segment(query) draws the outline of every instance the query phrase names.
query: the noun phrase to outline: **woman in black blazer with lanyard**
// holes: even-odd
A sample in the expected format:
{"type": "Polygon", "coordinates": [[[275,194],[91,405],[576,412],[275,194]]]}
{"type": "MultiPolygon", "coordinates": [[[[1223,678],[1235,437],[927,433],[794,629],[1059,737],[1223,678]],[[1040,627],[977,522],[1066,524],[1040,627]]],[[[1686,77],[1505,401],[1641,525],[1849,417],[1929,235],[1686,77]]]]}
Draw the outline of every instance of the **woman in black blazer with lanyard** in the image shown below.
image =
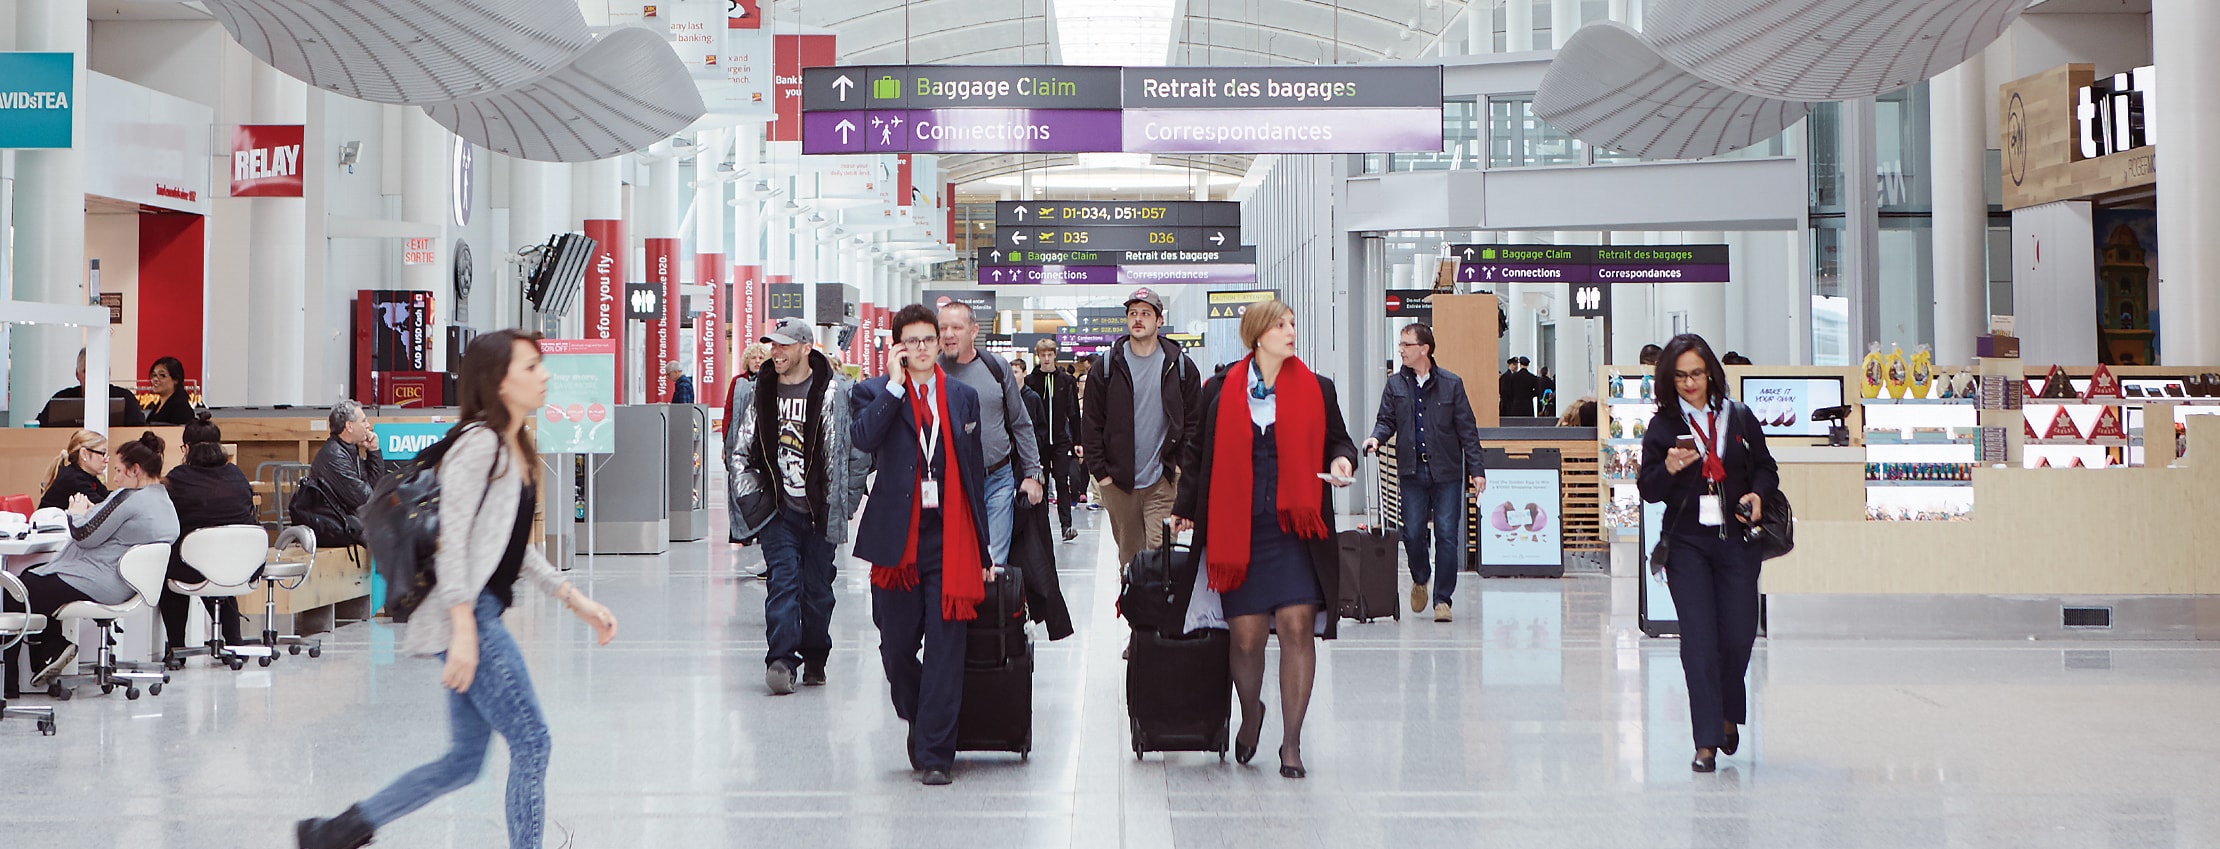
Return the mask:
{"type": "Polygon", "coordinates": [[[1681,658],[1688,688],[1695,749],[1693,771],[1714,772],[1717,754],[1734,755],[1739,747],[1738,727],[1747,720],[1746,675],[1758,626],[1760,550],[1747,536],[1762,517],[1762,494],[1778,491],[1779,475],[1759,424],[1748,408],[1728,398],[1724,368],[1702,337],[1685,333],[1670,340],[1657,362],[1656,383],[1676,390],[1662,401],[1645,434],[1638,483],[1644,501],[1664,503],[1665,576],[1679,617],[1681,658]]]}

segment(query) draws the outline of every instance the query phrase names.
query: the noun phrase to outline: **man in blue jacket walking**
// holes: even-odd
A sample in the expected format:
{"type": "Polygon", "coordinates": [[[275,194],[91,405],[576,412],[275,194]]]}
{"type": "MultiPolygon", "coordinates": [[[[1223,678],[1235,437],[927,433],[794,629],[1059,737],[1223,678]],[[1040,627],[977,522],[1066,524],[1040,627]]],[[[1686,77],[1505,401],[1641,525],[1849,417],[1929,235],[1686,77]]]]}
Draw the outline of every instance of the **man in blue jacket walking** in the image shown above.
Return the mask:
{"type": "Polygon", "coordinates": [[[949,785],[962,692],[967,620],[974,619],[991,575],[979,394],[960,380],[952,380],[936,362],[940,353],[938,317],[931,308],[912,304],[899,310],[891,323],[895,342],[889,374],[858,384],[850,393],[853,445],[874,457],[875,477],[861,520],[853,555],[872,564],[872,613],[882,636],[881,653],[896,714],[910,725],[908,754],[924,785],[949,785]]]}
{"type": "Polygon", "coordinates": [[[1388,379],[1371,436],[1362,447],[1370,455],[1391,435],[1395,438],[1403,520],[1403,540],[1413,581],[1410,600],[1413,612],[1423,612],[1430,595],[1437,623],[1451,621],[1451,600],[1464,550],[1465,482],[1468,477],[1476,491],[1486,491],[1486,482],[1476,420],[1460,377],[1433,363],[1434,334],[1427,324],[1417,322],[1404,328],[1399,337],[1399,357],[1404,367],[1388,379]],[[1429,524],[1435,555],[1430,569],[1426,557],[1429,524]]]}

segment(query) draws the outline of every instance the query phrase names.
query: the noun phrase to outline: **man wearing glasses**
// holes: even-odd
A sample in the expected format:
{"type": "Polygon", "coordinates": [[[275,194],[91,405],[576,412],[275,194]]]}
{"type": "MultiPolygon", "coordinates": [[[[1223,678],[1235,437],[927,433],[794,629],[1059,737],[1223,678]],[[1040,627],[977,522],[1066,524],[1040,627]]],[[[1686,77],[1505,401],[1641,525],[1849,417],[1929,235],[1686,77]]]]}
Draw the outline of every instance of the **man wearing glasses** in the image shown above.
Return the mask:
{"type": "Polygon", "coordinates": [[[1185,455],[1187,440],[1199,430],[1201,418],[1201,377],[1178,343],[1162,338],[1159,331],[1164,321],[1162,297],[1149,288],[1136,290],[1124,303],[1128,330],[1101,358],[1082,407],[1082,451],[1089,475],[1097,481],[1118,549],[1119,565],[1128,564],[1140,550],[1161,545],[1163,523],[1169,518],[1177,492],[1177,465],[1185,455]]]}
{"type": "Polygon", "coordinates": [[[1399,357],[1403,367],[1387,380],[1371,436],[1362,447],[1370,455],[1391,435],[1395,440],[1403,520],[1403,540],[1413,583],[1410,598],[1412,612],[1423,612],[1430,598],[1436,622],[1451,622],[1451,600],[1464,550],[1465,484],[1468,477],[1476,492],[1486,491],[1482,453],[1474,414],[1460,377],[1438,366],[1433,362],[1434,336],[1429,324],[1415,323],[1404,328],[1399,337],[1399,357]],[[1429,523],[1435,556],[1430,569],[1426,558],[1429,523]]]}
{"type": "Polygon", "coordinates": [[[940,367],[939,318],[929,306],[909,305],[896,312],[891,325],[897,347],[890,353],[889,373],[860,383],[849,393],[854,447],[873,456],[875,475],[856,538],[854,556],[871,563],[872,617],[882,636],[881,655],[897,716],[909,724],[908,758],[927,786],[949,785],[962,697],[967,621],[975,618],[992,576],[984,517],[987,512],[980,395],[940,367]]]}

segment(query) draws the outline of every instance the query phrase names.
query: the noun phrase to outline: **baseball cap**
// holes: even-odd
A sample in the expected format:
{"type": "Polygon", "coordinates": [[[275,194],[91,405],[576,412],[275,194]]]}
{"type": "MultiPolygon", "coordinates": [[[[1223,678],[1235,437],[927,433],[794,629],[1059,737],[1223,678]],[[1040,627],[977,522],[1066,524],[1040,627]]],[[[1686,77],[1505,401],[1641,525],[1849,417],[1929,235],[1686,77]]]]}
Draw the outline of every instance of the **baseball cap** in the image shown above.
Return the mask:
{"type": "Polygon", "coordinates": [[[1147,304],[1154,308],[1158,315],[1162,316],[1165,311],[1164,305],[1160,296],[1148,287],[1136,289],[1125,301],[1122,306],[1129,308],[1134,303],[1138,302],[1147,304]]]}
{"type": "Polygon", "coordinates": [[[761,337],[760,341],[773,344],[785,345],[814,343],[815,339],[814,329],[805,321],[799,318],[787,318],[782,320],[767,334],[761,337]]]}

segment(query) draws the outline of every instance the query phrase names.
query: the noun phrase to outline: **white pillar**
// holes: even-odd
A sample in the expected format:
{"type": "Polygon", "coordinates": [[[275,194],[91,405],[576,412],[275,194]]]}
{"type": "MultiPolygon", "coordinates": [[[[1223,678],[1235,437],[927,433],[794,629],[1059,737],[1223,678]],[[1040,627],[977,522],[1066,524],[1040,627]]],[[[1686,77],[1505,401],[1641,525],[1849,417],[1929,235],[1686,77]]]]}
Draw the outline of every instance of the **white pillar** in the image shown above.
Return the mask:
{"type": "Polygon", "coordinates": [[[1562,49],[1568,40],[1581,25],[1583,0],[1550,0],[1552,35],[1552,49],[1562,49]]]}
{"type": "Polygon", "coordinates": [[[435,314],[429,329],[429,364],[436,370],[444,370],[447,362],[443,325],[457,323],[468,307],[454,301],[448,282],[452,258],[448,227],[454,136],[418,108],[397,107],[384,110],[389,119],[397,112],[402,116],[404,158],[407,165],[403,177],[402,218],[433,239],[432,263],[401,266],[401,289],[434,292],[435,314]]]}
{"type": "Polygon", "coordinates": [[[1531,0],[1508,0],[1505,4],[1506,16],[1506,36],[1505,51],[1511,53],[1531,51],[1535,49],[1533,12],[1531,0]]]}
{"type": "MultiPolygon", "coordinates": [[[[13,297],[20,300],[72,304],[86,303],[85,238],[85,163],[80,148],[15,151],[13,297]]],[[[32,418],[54,391],[73,385],[75,353],[84,343],[79,328],[16,326],[11,330],[8,389],[13,420],[32,418]]],[[[16,50],[75,53],[74,90],[81,96],[86,89],[87,1],[21,2],[14,17],[16,50]]],[[[73,137],[81,145],[85,136],[84,105],[73,104],[73,137]]]]}
{"type": "Polygon", "coordinates": [[[2206,0],[2155,0],[2152,4],[2153,57],[2157,76],[2156,104],[2150,104],[2153,138],[2162,160],[2156,203],[2160,267],[2158,289],[2160,362],[2178,367],[2220,364],[2220,296],[2210,291],[2220,274],[2220,211],[2220,166],[2209,161],[2210,153],[2220,146],[2220,105],[2212,101],[2216,80],[2220,80],[2220,52],[2212,47],[2220,38],[2220,6],[2206,0]]]}
{"type": "MultiPolygon", "coordinates": [[[[249,353],[247,398],[257,405],[327,403],[338,399],[310,395],[305,379],[304,337],[324,333],[325,328],[305,326],[306,208],[305,198],[260,198],[249,201],[248,289],[247,308],[253,322],[245,340],[249,353]]],[[[306,122],[306,85],[261,61],[253,61],[251,73],[251,115],[257,124],[296,124],[306,122]]],[[[237,340],[218,340],[218,344],[235,344],[237,340]]]]}
{"type": "Polygon", "coordinates": [[[1929,89],[1933,224],[1934,356],[1937,365],[1968,365],[1973,361],[1975,338],[1986,329],[1987,248],[1987,205],[1984,186],[1988,102],[1995,98],[1986,83],[1982,57],[1978,55],[1932,79],[1929,89]]]}
{"type": "Polygon", "coordinates": [[[1494,50],[1493,29],[1493,4],[1467,3],[1464,13],[1466,29],[1466,55],[1479,55],[1492,54],[1494,50]]]}

